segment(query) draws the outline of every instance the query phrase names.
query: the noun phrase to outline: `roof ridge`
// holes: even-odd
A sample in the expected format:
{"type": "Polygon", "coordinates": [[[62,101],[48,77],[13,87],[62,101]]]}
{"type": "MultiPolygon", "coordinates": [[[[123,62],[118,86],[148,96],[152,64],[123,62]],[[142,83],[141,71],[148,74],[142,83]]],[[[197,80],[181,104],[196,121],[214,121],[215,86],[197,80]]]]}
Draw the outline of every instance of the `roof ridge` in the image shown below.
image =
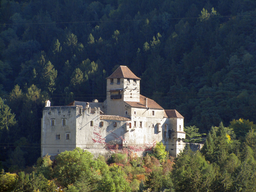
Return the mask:
{"type": "Polygon", "coordinates": [[[140,80],[140,78],[135,75],[128,67],[124,65],[120,65],[108,78],[107,76],[107,79],[114,78],[126,78],[140,80]]]}

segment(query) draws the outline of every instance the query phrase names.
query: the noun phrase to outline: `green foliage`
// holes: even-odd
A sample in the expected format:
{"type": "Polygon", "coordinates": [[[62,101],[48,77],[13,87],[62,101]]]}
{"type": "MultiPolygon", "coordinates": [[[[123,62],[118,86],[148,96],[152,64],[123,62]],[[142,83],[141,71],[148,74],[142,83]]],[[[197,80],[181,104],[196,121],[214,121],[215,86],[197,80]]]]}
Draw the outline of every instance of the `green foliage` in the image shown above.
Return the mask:
{"type": "Polygon", "coordinates": [[[204,134],[202,134],[198,133],[199,130],[200,129],[195,126],[186,126],[184,129],[186,133],[186,137],[185,142],[194,143],[198,143],[202,141],[202,135],[206,135],[204,134]]]}
{"type": "Polygon", "coordinates": [[[38,191],[50,191],[54,192],[56,188],[56,185],[48,185],[48,181],[43,175],[39,173],[38,175],[34,172],[27,174],[23,172],[19,172],[16,184],[14,190],[15,191],[21,191],[25,192],[34,191],[40,190],[38,191]]]}
{"type": "Polygon", "coordinates": [[[246,155],[244,160],[241,164],[237,171],[236,177],[234,179],[234,190],[241,191],[252,191],[256,190],[256,186],[255,184],[256,180],[255,171],[256,162],[253,156],[253,153],[251,149],[247,146],[245,150],[247,154],[244,155],[246,155]]]}
{"type": "Polygon", "coordinates": [[[212,16],[217,14],[216,10],[212,7],[211,12],[210,14],[204,7],[202,11],[201,10],[201,15],[199,16],[200,20],[200,21],[207,20],[212,16]]]}
{"type": "Polygon", "coordinates": [[[98,190],[103,191],[111,191],[116,192],[127,191],[131,191],[130,185],[129,184],[126,180],[126,175],[122,169],[118,166],[114,164],[109,168],[109,172],[106,173],[102,175],[102,178],[99,183],[98,190]]]}
{"type": "Polygon", "coordinates": [[[208,135],[205,143],[201,151],[203,155],[205,155],[206,160],[212,162],[210,163],[216,162],[214,163],[221,164],[227,158],[227,154],[230,152],[235,152],[237,147],[239,146],[239,142],[231,142],[230,137],[228,133],[229,129],[224,127],[222,123],[221,123],[219,127],[213,127],[208,135]]]}
{"type": "Polygon", "coordinates": [[[58,182],[60,182],[61,186],[65,186],[66,187],[71,184],[75,183],[75,181],[79,179],[84,175],[86,175],[86,180],[92,182],[93,182],[98,179],[97,178],[96,171],[97,165],[96,165],[92,167],[93,159],[93,155],[87,151],[83,152],[81,148],[77,148],[72,151],[67,151],[63,152],[56,157],[56,161],[57,165],[54,169],[54,175],[57,179],[58,177],[58,182]]]}
{"type": "Polygon", "coordinates": [[[243,119],[235,120],[235,119],[230,122],[230,126],[229,127],[233,129],[235,133],[238,138],[242,138],[246,136],[246,135],[251,129],[254,130],[256,129],[256,125],[252,122],[248,120],[243,119]]]}
{"type": "Polygon", "coordinates": [[[213,165],[206,161],[199,151],[195,152],[190,151],[192,150],[187,150],[180,156],[179,157],[175,162],[174,168],[172,172],[172,176],[176,192],[177,191],[214,191],[210,189],[212,184],[216,173],[215,172],[213,165]]]}
{"type": "Polygon", "coordinates": [[[246,135],[245,140],[246,145],[247,145],[252,148],[255,153],[256,151],[256,132],[254,130],[250,130],[246,135]]]}
{"type": "Polygon", "coordinates": [[[115,153],[111,155],[111,162],[114,163],[126,164],[128,159],[127,160],[127,155],[123,153],[115,153]]]}
{"type": "Polygon", "coordinates": [[[45,178],[49,179],[47,180],[52,179],[53,174],[52,163],[53,163],[52,160],[51,160],[49,155],[47,155],[42,158],[41,157],[39,158],[38,158],[37,162],[37,166],[36,171],[43,174],[45,178]]]}
{"type": "Polygon", "coordinates": [[[152,155],[158,159],[161,163],[165,161],[167,158],[168,153],[165,148],[164,144],[162,142],[158,142],[160,143],[157,143],[153,150],[153,154],[152,155]]]}
{"type": "Polygon", "coordinates": [[[12,113],[11,110],[8,105],[4,103],[4,101],[0,96],[0,133],[4,130],[9,131],[9,127],[14,126],[16,123],[15,114],[12,113]]]}
{"type": "Polygon", "coordinates": [[[13,191],[14,188],[16,183],[17,178],[17,174],[15,173],[4,173],[4,170],[2,170],[0,176],[0,192],[9,191],[13,191]]]}

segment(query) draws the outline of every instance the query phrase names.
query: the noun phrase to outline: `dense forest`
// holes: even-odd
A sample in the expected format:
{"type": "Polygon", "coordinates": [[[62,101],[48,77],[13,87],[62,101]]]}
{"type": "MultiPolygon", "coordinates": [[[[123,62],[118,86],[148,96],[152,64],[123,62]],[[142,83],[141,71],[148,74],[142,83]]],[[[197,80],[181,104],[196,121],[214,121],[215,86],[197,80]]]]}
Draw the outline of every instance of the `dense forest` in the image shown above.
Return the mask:
{"type": "Polygon", "coordinates": [[[146,96],[155,100],[164,108],[177,109],[185,118],[185,125],[194,125],[199,128],[200,132],[209,132],[213,126],[219,126],[220,122],[229,127],[231,120],[240,118],[256,122],[256,67],[255,63],[256,49],[256,1],[252,0],[141,0],[107,0],[103,1],[81,0],[0,0],[0,6],[0,157],[1,167],[12,170],[18,170],[34,164],[40,155],[41,118],[45,100],[50,99],[53,105],[65,105],[74,100],[91,101],[96,98],[100,101],[105,100],[106,78],[119,65],[127,65],[137,76],[141,77],[141,93],[146,96]]]}

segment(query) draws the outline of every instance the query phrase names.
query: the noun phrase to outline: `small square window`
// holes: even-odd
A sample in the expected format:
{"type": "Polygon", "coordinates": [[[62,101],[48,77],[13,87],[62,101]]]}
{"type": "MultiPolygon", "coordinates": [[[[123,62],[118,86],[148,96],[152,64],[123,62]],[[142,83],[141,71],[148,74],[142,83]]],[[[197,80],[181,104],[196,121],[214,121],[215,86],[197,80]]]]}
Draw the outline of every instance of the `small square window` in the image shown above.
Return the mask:
{"type": "Polygon", "coordinates": [[[62,119],[62,126],[66,126],[66,119],[62,119]]]}
{"type": "Polygon", "coordinates": [[[66,140],[70,140],[70,133],[66,133],[66,140]]]}
{"type": "Polygon", "coordinates": [[[55,124],[55,119],[51,119],[51,126],[54,126],[55,124]]]}
{"type": "Polygon", "coordinates": [[[60,134],[57,134],[56,136],[56,140],[60,140],[60,134]]]}
{"type": "Polygon", "coordinates": [[[93,121],[90,121],[90,126],[93,126],[93,121]]]}

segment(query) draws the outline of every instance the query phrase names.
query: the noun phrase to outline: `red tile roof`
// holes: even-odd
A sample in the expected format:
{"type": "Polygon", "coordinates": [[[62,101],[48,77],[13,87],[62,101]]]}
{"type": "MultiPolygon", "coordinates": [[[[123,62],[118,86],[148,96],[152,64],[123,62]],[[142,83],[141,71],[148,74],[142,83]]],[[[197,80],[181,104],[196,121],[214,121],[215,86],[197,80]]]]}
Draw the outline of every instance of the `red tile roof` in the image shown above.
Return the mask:
{"type": "Polygon", "coordinates": [[[165,110],[165,112],[169,119],[170,118],[184,118],[177,110],[173,109],[169,109],[165,110]]]}
{"type": "Polygon", "coordinates": [[[153,100],[142,95],[140,95],[140,102],[130,102],[126,101],[128,102],[124,102],[132,107],[143,108],[157,109],[159,109],[163,110],[163,108],[157,103],[153,100]],[[147,108],[146,105],[146,98],[147,100],[147,108]]]}
{"type": "Polygon", "coordinates": [[[114,78],[125,78],[140,80],[140,78],[135,75],[127,66],[120,65],[108,78],[107,76],[107,79],[114,78]]]}

